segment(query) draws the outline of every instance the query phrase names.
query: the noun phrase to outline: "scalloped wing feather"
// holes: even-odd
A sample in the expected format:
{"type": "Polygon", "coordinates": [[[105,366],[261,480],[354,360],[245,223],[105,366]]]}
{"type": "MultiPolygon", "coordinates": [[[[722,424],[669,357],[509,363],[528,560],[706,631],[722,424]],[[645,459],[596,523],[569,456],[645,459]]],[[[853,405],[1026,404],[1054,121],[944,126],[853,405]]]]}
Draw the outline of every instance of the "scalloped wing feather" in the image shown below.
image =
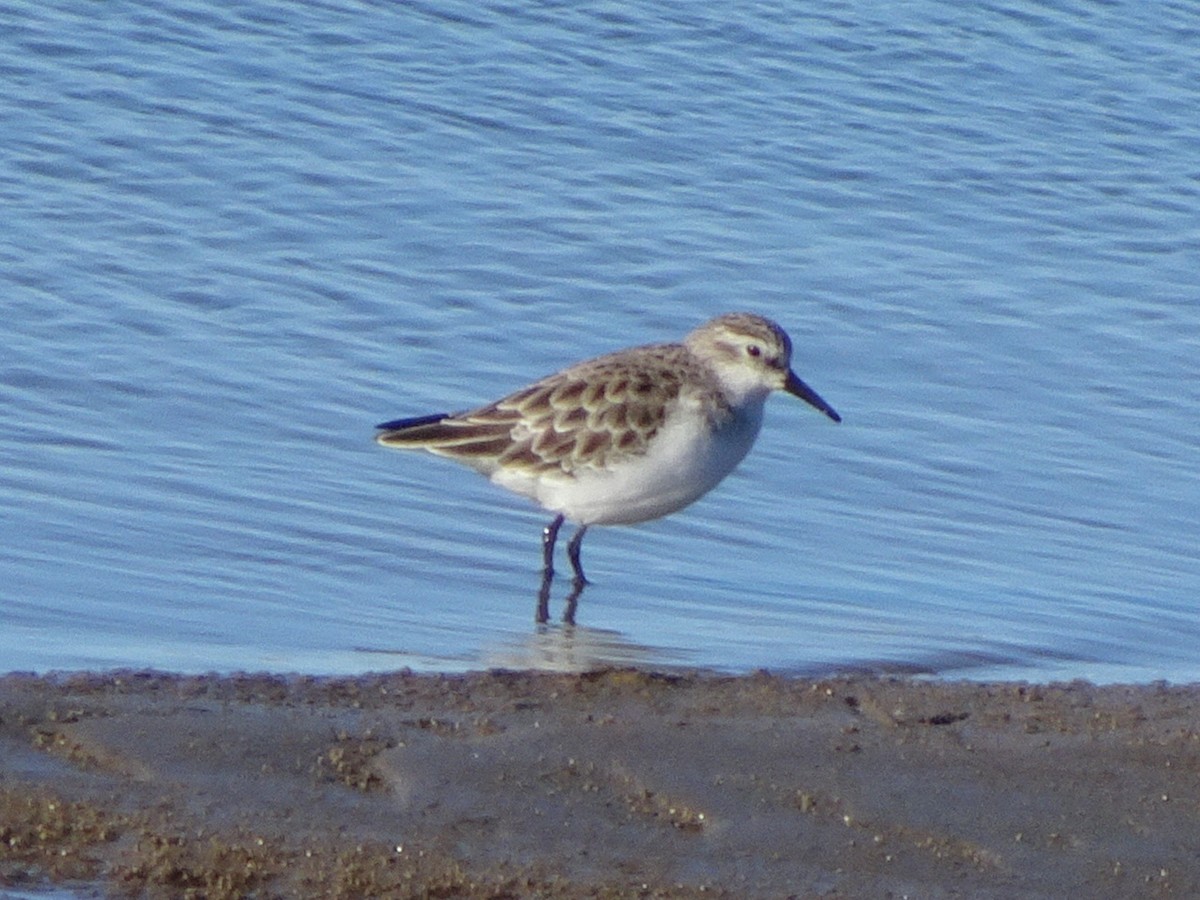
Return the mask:
{"type": "Polygon", "coordinates": [[[689,363],[685,349],[678,345],[655,345],[601,357],[563,370],[480,409],[441,418],[423,417],[406,426],[382,432],[377,438],[380,443],[398,448],[422,448],[489,473],[500,467],[539,476],[557,470],[568,475],[580,469],[608,467],[624,458],[642,455],[683,387],[689,363]]]}

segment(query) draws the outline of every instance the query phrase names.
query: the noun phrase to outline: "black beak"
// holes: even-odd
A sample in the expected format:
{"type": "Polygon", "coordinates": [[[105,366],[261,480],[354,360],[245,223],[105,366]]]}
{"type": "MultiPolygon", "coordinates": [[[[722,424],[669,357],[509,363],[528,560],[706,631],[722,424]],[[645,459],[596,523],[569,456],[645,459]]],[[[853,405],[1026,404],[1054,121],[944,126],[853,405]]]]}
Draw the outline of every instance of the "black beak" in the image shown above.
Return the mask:
{"type": "Polygon", "coordinates": [[[841,422],[841,416],[823,399],[811,388],[793,372],[789,369],[784,386],[785,391],[805,401],[817,409],[823,412],[831,419],[836,422],[841,422]]]}

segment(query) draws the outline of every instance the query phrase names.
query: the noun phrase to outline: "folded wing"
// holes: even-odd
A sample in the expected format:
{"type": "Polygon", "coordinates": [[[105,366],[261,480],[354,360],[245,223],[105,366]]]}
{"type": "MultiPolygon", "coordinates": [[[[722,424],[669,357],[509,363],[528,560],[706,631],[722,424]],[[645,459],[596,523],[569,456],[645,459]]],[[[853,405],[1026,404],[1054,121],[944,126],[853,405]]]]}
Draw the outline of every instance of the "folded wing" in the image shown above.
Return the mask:
{"type": "Polygon", "coordinates": [[[489,405],[464,413],[399,419],[381,424],[376,440],[388,447],[422,449],[457,460],[487,474],[501,467],[537,475],[557,471],[570,475],[581,469],[609,466],[626,456],[643,454],[681,388],[682,381],[677,366],[663,365],[662,348],[646,348],[659,351],[633,361],[627,351],[620,358],[602,357],[557,373],[489,405]]]}

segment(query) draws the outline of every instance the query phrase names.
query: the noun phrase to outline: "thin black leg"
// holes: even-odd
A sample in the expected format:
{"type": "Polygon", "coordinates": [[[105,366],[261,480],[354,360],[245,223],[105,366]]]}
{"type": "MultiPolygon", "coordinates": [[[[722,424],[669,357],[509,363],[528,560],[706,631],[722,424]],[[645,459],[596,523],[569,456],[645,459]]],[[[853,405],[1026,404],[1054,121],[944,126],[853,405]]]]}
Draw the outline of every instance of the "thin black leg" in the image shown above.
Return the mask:
{"type": "Polygon", "coordinates": [[[580,557],[582,539],[587,530],[587,525],[580,527],[572,537],[568,544],[567,550],[574,572],[574,577],[571,590],[566,599],[563,620],[566,625],[575,625],[575,616],[579,597],[588,582],[582,569],[580,557]]]}
{"type": "Polygon", "coordinates": [[[564,625],[573,626],[576,624],[575,617],[579,598],[584,588],[586,583],[576,578],[572,584],[572,588],[565,600],[563,619],[564,625]]]}
{"type": "Polygon", "coordinates": [[[557,537],[564,520],[564,516],[560,514],[543,529],[543,578],[552,578],[554,573],[553,562],[553,555],[557,537]]]}
{"type": "Polygon", "coordinates": [[[567,551],[574,571],[576,585],[580,587],[589,583],[583,572],[580,559],[581,546],[582,540],[589,526],[584,525],[579,528],[568,543],[567,551]]]}
{"type": "Polygon", "coordinates": [[[535,614],[535,623],[538,625],[545,625],[549,620],[549,606],[550,590],[552,581],[552,577],[544,577],[541,584],[538,594],[538,602],[535,614]]]}
{"type": "Polygon", "coordinates": [[[538,605],[534,620],[539,624],[544,624],[549,620],[548,604],[554,572],[553,563],[553,554],[558,533],[564,521],[564,516],[560,514],[543,529],[543,565],[542,580],[538,595],[538,605]]]}

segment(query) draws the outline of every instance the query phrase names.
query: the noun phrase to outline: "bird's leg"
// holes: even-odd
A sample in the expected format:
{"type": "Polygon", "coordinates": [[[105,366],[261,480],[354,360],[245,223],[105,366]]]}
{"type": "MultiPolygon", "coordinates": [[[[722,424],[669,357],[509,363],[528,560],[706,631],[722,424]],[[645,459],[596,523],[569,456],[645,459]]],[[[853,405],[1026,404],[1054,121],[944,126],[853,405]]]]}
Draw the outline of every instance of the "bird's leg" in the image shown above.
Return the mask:
{"type": "Polygon", "coordinates": [[[573,626],[576,624],[575,617],[578,604],[578,600],[584,588],[586,583],[576,579],[572,582],[572,588],[565,600],[563,619],[564,625],[573,626]]]}
{"type": "Polygon", "coordinates": [[[544,577],[538,593],[538,602],[535,614],[535,623],[540,626],[546,624],[549,620],[549,603],[551,582],[552,578],[544,577]]]}
{"type": "Polygon", "coordinates": [[[549,620],[548,604],[554,572],[553,563],[553,554],[558,533],[564,521],[564,516],[560,514],[543,529],[543,563],[542,580],[538,596],[538,605],[535,619],[538,624],[543,624],[549,620]]]}
{"type": "Polygon", "coordinates": [[[543,579],[551,579],[554,573],[553,562],[553,554],[558,533],[564,521],[564,516],[560,514],[543,529],[543,579]]]}
{"type": "Polygon", "coordinates": [[[583,572],[580,560],[581,542],[589,526],[583,524],[575,533],[568,544],[567,550],[574,572],[575,577],[574,581],[576,586],[581,588],[589,583],[583,572]]]}
{"type": "Polygon", "coordinates": [[[580,560],[581,542],[587,529],[586,525],[580,527],[572,537],[568,544],[567,550],[574,572],[574,577],[571,590],[566,599],[563,620],[566,625],[575,625],[575,616],[579,597],[588,582],[583,572],[580,560]]]}

